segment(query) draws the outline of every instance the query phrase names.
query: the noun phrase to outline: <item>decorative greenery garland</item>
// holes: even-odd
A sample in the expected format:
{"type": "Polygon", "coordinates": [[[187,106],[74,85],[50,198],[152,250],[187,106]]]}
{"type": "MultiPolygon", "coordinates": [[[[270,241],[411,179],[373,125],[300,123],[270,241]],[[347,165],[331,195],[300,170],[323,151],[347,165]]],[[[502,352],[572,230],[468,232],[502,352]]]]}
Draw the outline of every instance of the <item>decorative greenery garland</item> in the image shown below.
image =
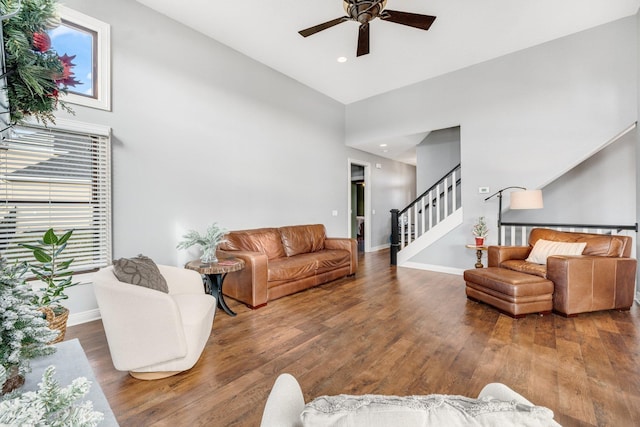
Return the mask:
{"type": "Polygon", "coordinates": [[[19,8],[19,13],[3,21],[3,38],[5,49],[7,88],[11,123],[22,122],[26,117],[31,116],[44,123],[55,122],[53,112],[59,107],[67,112],[74,113],[59,97],[60,93],[67,93],[67,87],[76,85],[71,70],[73,57],[65,56],[61,58],[51,47],[51,43],[46,31],[59,26],[61,21],[57,11],[56,0],[0,0],[0,13],[4,16],[19,8]]]}

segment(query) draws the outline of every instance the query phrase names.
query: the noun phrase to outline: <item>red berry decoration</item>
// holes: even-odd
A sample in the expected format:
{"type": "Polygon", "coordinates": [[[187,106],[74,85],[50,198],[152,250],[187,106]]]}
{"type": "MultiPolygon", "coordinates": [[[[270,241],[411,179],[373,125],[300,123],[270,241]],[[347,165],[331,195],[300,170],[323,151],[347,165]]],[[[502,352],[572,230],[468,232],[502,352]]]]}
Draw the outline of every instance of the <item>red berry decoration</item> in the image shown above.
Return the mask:
{"type": "Polygon", "coordinates": [[[33,45],[36,50],[40,52],[44,52],[48,51],[51,47],[51,42],[50,38],[47,33],[39,32],[33,34],[33,45]]]}

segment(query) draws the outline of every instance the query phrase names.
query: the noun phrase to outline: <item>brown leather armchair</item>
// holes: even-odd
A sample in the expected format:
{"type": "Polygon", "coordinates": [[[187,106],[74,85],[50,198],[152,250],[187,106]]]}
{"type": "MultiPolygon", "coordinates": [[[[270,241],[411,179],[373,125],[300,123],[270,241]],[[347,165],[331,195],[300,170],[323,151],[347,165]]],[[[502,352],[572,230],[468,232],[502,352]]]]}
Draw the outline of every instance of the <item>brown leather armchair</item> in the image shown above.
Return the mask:
{"type": "Polygon", "coordinates": [[[629,310],[633,302],[636,274],[636,259],[630,258],[632,239],[626,236],[565,232],[542,228],[534,228],[530,233],[528,246],[490,246],[488,253],[488,266],[503,268],[544,277],[554,282],[553,310],[568,317],[580,313],[610,309],[629,310]],[[546,265],[536,264],[525,261],[535,244],[539,239],[564,242],[587,242],[582,255],[574,256],[553,255],[548,257],[546,265]]]}

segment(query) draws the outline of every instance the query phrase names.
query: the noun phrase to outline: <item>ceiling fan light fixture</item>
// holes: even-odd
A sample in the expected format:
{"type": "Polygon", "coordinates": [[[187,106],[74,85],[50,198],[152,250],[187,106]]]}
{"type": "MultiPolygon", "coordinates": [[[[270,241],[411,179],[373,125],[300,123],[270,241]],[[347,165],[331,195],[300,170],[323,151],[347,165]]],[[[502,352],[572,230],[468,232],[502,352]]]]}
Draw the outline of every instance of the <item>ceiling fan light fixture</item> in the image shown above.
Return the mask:
{"type": "Polygon", "coordinates": [[[370,50],[370,29],[369,22],[377,18],[386,21],[416,28],[423,30],[428,30],[436,18],[435,16],[390,10],[384,9],[388,0],[343,0],[343,6],[347,15],[298,31],[301,36],[307,37],[347,21],[354,21],[359,23],[358,40],[356,56],[358,57],[369,54],[370,50]]]}

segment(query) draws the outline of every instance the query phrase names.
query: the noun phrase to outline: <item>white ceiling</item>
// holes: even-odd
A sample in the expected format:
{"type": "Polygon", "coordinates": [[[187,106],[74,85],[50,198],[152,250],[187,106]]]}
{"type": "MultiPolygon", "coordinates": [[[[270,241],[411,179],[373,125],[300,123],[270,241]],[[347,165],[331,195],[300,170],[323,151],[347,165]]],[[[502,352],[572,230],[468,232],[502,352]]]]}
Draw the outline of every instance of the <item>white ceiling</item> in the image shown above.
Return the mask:
{"type": "Polygon", "coordinates": [[[356,58],[358,23],[348,21],[303,39],[298,31],[345,15],[341,0],[240,0],[222,1],[200,0],[136,0],[342,103],[347,104],[456,70],[634,14],[638,11],[639,0],[387,0],[387,9],[437,16],[429,31],[425,31],[377,19],[371,22],[371,53],[356,58]],[[341,55],[349,59],[344,64],[336,61],[341,55]]]}

